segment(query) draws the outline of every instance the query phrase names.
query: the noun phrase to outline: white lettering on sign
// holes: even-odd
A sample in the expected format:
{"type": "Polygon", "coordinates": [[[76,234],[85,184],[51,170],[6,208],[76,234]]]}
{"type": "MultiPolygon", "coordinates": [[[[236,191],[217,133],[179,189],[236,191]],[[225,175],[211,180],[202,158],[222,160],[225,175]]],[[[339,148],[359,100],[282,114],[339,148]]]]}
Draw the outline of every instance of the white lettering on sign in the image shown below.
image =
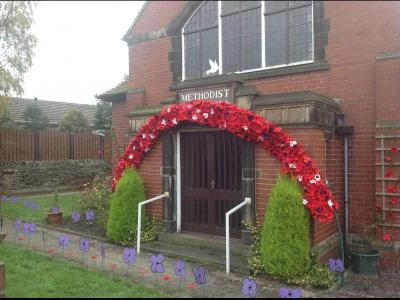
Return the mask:
{"type": "Polygon", "coordinates": [[[205,100],[230,101],[231,99],[231,92],[230,94],[231,89],[227,88],[222,88],[220,89],[216,89],[203,91],[193,92],[183,92],[179,94],[179,98],[180,102],[196,100],[205,100]]]}

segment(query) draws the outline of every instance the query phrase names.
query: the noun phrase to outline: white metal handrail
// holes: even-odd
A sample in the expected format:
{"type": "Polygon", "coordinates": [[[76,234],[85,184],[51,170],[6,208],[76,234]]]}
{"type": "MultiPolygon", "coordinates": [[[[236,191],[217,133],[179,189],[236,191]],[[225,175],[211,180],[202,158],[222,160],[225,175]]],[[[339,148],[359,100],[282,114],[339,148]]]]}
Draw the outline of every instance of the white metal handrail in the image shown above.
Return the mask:
{"type": "Polygon", "coordinates": [[[236,211],[245,205],[250,205],[251,203],[251,198],[247,197],[246,197],[244,201],[233,208],[227,212],[225,217],[226,225],[225,223],[226,235],[226,273],[229,274],[230,272],[230,237],[229,220],[229,216],[236,211]]]}
{"type": "Polygon", "coordinates": [[[138,216],[137,235],[137,252],[139,255],[140,251],[140,246],[141,228],[141,211],[142,205],[152,202],[156,200],[161,199],[165,197],[169,197],[169,192],[165,192],[164,194],[160,195],[144,201],[138,203],[138,216]]]}

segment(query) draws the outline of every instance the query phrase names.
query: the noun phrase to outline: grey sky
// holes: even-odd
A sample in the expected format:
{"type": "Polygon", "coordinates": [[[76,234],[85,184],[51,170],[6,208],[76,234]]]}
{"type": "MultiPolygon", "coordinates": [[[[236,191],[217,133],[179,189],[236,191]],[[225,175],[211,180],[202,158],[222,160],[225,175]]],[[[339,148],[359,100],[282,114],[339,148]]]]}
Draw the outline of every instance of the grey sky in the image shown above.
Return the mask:
{"type": "Polygon", "coordinates": [[[144,1],[43,1],[38,4],[34,14],[35,23],[31,29],[38,39],[38,43],[34,51],[33,65],[25,75],[24,93],[23,98],[36,98],[44,100],[91,104],[96,104],[95,94],[100,94],[113,87],[123,80],[124,74],[128,74],[128,45],[121,39],[133,22],[144,1]]]}

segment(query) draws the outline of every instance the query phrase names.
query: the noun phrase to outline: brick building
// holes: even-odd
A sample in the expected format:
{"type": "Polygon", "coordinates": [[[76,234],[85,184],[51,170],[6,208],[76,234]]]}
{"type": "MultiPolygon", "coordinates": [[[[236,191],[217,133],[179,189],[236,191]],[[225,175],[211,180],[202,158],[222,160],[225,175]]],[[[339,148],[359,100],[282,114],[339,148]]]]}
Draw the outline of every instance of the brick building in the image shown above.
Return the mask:
{"type": "MultiPolygon", "coordinates": [[[[399,268],[397,256],[400,239],[400,209],[397,203],[400,174],[400,153],[394,147],[400,147],[400,2],[316,1],[148,1],[143,7],[124,37],[129,47],[129,80],[102,94],[100,98],[113,103],[113,125],[117,136],[114,153],[117,160],[131,139],[148,118],[166,106],[187,101],[208,98],[219,101],[227,101],[250,110],[281,126],[288,135],[300,142],[317,163],[318,169],[328,179],[328,185],[341,205],[339,213],[346,242],[364,232],[366,228],[372,228],[376,247],[380,247],[383,266],[399,268]],[[391,233],[391,241],[382,242],[386,233],[391,233]],[[376,216],[382,216],[383,220],[376,220],[376,216]],[[396,267],[391,264],[394,256],[396,267]]],[[[156,196],[167,190],[172,193],[171,199],[150,206],[150,211],[163,217],[164,229],[221,234],[224,226],[221,219],[225,211],[246,197],[254,199],[251,205],[242,211],[240,217],[253,221],[257,215],[263,217],[271,189],[281,168],[280,162],[257,144],[242,142],[233,135],[193,125],[182,125],[170,130],[162,136],[145,156],[139,170],[144,182],[148,197],[156,196]]],[[[334,222],[325,223],[313,222],[310,231],[314,249],[323,261],[337,250],[337,230],[334,222]]],[[[239,219],[234,224],[237,238],[242,236],[239,219]]]]}

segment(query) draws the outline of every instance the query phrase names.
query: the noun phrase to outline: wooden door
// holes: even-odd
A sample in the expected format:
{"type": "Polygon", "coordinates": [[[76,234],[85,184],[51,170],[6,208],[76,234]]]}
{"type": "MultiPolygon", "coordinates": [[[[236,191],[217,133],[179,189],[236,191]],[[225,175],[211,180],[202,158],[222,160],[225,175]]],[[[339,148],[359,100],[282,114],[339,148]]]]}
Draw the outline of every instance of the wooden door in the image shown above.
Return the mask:
{"type": "MultiPolygon", "coordinates": [[[[209,132],[185,132],[181,133],[181,156],[182,216],[182,229],[188,231],[192,231],[217,235],[221,235],[225,234],[225,213],[242,201],[241,164],[241,154],[243,141],[228,132],[216,131],[209,132]]],[[[240,211],[230,216],[230,220],[232,236],[240,237],[241,219],[240,211]]]]}

